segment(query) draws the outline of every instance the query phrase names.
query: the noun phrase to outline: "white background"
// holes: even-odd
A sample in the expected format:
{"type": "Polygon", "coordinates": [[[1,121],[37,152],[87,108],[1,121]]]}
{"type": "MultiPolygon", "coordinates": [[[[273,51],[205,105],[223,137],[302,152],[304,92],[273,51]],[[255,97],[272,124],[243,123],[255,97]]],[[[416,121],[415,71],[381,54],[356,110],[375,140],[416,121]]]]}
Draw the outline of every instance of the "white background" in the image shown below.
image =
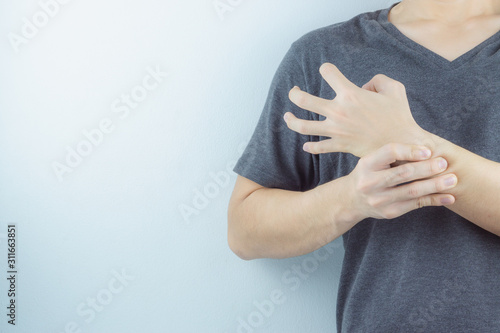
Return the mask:
{"type": "Polygon", "coordinates": [[[283,0],[219,1],[232,9],[218,13],[212,1],[148,0],[72,1],[47,7],[53,16],[45,15],[41,6],[52,1],[2,1],[0,7],[0,89],[0,202],[1,332],[335,332],[335,303],[343,252],[340,239],[333,242],[333,254],[323,251],[320,262],[315,253],[290,259],[242,261],[227,246],[227,204],[237,175],[226,170],[236,161],[254,129],[263,106],[273,74],[291,43],[311,30],[349,19],[360,13],[388,7],[391,1],[289,1],[283,0]],[[7,224],[17,224],[16,327],[7,324],[7,224]],[[58,176],[53,164],[66,165],[68,150],[80,147],[86,156],[58,176]],[[82,131],[93,131],[105,119],[113,125],[110,133],[95,136],[91,147],[82,131]],[[125,116],[121,96],[133,93],[147,95],[125,116]],[[162,72],[159,82],[146,78],[154,70],[162,72]],[[293,265],[309,268],[306,276],[294,272],[293,265]],[[154,88],[148,91],[141,88],[144,79],[154,88]],[[272,303],[271,294],[280,294],[279,303],[272,303]],[[26,28],[27,21],[40,26],[35,30],[26,28]],[[203,201],[197,191],[210,193],[203,201]]]}

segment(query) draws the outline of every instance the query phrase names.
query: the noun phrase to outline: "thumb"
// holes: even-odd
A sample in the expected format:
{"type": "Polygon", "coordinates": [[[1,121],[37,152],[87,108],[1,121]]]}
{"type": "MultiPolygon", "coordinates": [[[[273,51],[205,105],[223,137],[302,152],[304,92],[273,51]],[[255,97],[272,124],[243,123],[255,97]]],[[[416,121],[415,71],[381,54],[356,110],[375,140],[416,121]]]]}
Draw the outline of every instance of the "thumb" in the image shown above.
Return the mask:
{"type": "Polygon", "coordinates": [[[367,91],[378,92],[375,89],[374,85],[373,85],[372,81],[370,81],[366,83],[362,86],[362,89],[369,90],[367,91]]]}
{"type": "Polygon", "coordinates": [[[404,85],[400,82],[388,77],[383,74],[376,74],[370,81],[366,83],[362,86],[363,89],[389,96],[400,97],[402,93],[406,95],[404,85]]]}

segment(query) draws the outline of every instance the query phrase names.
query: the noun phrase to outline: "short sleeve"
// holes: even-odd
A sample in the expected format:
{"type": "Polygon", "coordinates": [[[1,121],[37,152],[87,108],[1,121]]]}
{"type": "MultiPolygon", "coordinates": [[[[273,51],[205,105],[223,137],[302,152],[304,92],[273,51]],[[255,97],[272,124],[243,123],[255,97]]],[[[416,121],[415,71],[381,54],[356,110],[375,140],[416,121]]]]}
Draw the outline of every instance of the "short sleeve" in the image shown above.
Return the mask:
{"type": "Polygon", "coordinates": [[[319,180],[317,156],[306,152],[302,148],[304,143],[310,141],[317,141],[317,137],[299,134],[289,129],[283,119],[283,115],[288,111],[292,112],[298,118],[312,120],[311,113],[299,108],[289,100],[288,95],[290,90],[296,85],[306,91],[306,85],[304,72],[296,57],[296,50],[293,43],[279,66],[273,78],[265,104],[256,127],[250,140],[235,166],[233,171],[240,175],[268,188],[277,188],[295,191],[305,191],[315,187],[319,180]]]}

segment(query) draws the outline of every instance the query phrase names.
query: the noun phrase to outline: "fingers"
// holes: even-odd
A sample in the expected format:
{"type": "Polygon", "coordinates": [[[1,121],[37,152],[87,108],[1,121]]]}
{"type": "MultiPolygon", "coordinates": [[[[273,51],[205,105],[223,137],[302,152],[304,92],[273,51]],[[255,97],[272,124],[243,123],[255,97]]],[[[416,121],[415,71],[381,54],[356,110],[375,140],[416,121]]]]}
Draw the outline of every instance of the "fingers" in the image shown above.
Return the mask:
{"type": "Polygon", "coordinates": [[[454,188],[457,184],[457,179],[456,175],[452,174],[449,174],[426,180],[418,181],[398,187],[393,188],[390,191],[395,198],[400,201],[407,200],[417,199],[425,196],[454,188]]]}
{"type": "Polygon", "coordinates": [[[405,201],[400,201],[388,206],[384,209],[384,213],[382,214],[382,218],[388,219],[392,219],[398,217],[416,209],[431,206],[437,206],[450,205],[454,203],[455,199],[453,195],[445,194],[432,194],[418,198],[405,201]]]}
{"type": "Polygon", "coordinates": [[[399,216],[407,213],[416,209],[431,206],[441,206],[445,205],[447,206],[453,204],[455,200],[454,196],[447,194],[448,195],[438,194],[429,195],[415,199],[397,203],[394,208],[401,213],[397,216],[399,216]]]}
{"type": "Polygon", "coordinates": [[[380,186],[387,187],[391,187],[414,180],[427,178],[438,174],[445,171],[448,165],[447,161],[443,157],[433,158],[434,159],[418,162],[408,163],[378,172],[384,181],[380,182],[380,186]]]}
{"type": "Polygon", "coordinates": [[[420,161],[428,159],[431,155],[431,151],[427,147],[423,146],[411,145],[395,143],[391,143],[385,145],[376,151],[366,156],[364,162],[373,170],[380,170],[387,169],[389,165],[397,161],[420,161]]]}
{"type": "Polygon", "coordinates": [[[325,140],[314,142],[308,142],[304,144],[303,149],[307,152],[311,153],[312,154],[320,154],[336,152],[342,152],[341,148],[340,147],[334,139],[325,139],[325,140]]]}
{"type": "Polygon", "coordinates": [[[349,89],[358,88],[355,84],[348,80],[340,71],[336,66],[330,63],[324,63],[320,68],[320,72],[322,76],[325,80],[336,93],[338,95],[342,93],[342,91],[349,89]]]}
{"type": "Polygon", "coordinates": [[[453,204],[455,200],[454,196],[450,194],[438,193],[438,192],[451,189],[457,185],[457,178],[453,173],[439,177],[426,180],[413,182],[399,187],[388,188],[369,198],[368,203],[371,208],[380,212],[380,217],[387,219],[391,219],[397,217],[415,209],[421,208],[427,206],[440,206],[453,204]],[[450,183],[447,179],[451,179],[450,183]]]}
{"type": "Polygon", "coordinates": [[[289,129],[301,134],[305,135],[328,136],[327,126],[325,126],[324,121],[313,121],[300,119],[296,117],[290,112],[286,112],[284,116],[285,121],[289,129]]]}
{"type": "Polygon", "coordinates": [[[377,92],[376,88],[372,82],[372,80],[368,82],[363,85],[362,88],[363,89],[374,92],[377,92]]]}
{"type": "Polygon", "coordinates": [[[377,74],[368,82],[363,85],[362,88],[371,91],[378,93],[384,90],[384,88],[387,89],[387,87],[385,87],[386,79],[390,79],[388,77],[382,74],[377,74]]]}
{"type": "Polygon", "coordinates": [[[299,87],[295,87],[290,90],[289,95],[289,99],[300,108],[322,115],[326,117],[328,112],[331,107],[331,101],[321,98],[312,95],[306,92],[301,91],[299,87]]]}
{"type": "Polygon", "coordinates": [[[440,206],[453,204],[456,200],[450,193],[443,193],[457,186],[458,180],[455,174],[442,174],[448,167],[446,160],[441,157],[430,159],[431,153],[426,147],[416,145],[400,144],[388,144],[374,152],[361,158],[351,175],[353,176],[357,199],[360,203],[357,208],[364,216],[389,219],[395,218],[415,209],[427,206],[440,206]],[[389,166],[397,161],[408,161],[408,163],[393,167],[389,166]]]}
{"type": "Polygon", "coordinates": [[[382,94],[395,97],[400,97],[402,94],[406,96],[406,90],[404,85],[400,82],[391,78],[390,78],[383,74],[376,74],[370,81],[366,83],[362,86],[363,89],[382,94]]]}

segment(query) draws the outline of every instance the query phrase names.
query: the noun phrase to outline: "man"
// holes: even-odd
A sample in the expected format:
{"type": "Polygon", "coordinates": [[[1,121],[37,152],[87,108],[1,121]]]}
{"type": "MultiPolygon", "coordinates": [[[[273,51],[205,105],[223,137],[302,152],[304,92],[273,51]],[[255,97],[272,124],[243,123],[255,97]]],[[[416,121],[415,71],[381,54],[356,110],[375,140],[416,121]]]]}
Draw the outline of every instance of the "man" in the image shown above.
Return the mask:
{"type": "Polygon", "coordinates": [[[243,259],[293,257],[311,252],[343,235],[345,253],[337,301],[337,330],[343,332],[500,332],[500,134],[500,0],[404,0],[385,9],[361,14],[348,21],[313,31],[294,42],[275,74],[267,101],[252,139],[234,169],[239,175],[228,208],[228,242],[231,249],[243,259]]]}

